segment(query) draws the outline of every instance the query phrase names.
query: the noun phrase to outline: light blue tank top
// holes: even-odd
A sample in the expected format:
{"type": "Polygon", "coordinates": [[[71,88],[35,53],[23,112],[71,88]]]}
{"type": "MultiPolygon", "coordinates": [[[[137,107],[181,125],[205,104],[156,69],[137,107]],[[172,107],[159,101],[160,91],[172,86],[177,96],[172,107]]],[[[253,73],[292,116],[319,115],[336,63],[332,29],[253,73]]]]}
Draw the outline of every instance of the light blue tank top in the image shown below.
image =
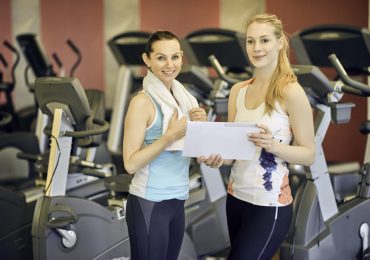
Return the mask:
{"type": "MultiPolygon", "coordinates": [[[[162,151],[159,156],[137,172],[135,174],[130,187],[130,193],[148,200],[155,201],[159,201],[173,199],[175,198],[183,200],[187,199],[189,194],[189,170],[190,158],[182,156],[182,151],[162,151]]],[[[144,139],[144,145],[146,146],[151,144],[162,136],[163,115],[159,105],[146,93],[151,99],[155,106],[156,114],[152,124],[146,129],[146,133],[144,139]]]]}

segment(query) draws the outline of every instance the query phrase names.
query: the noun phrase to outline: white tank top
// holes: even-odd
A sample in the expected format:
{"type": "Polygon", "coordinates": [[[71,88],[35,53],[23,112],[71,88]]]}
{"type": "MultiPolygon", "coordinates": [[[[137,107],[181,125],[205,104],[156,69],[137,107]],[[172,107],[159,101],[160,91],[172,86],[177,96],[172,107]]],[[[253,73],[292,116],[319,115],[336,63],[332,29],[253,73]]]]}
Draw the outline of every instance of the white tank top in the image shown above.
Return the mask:
{"type": "MultiPolygon", "coordinates": [[[[257,146],[253,160],[236,160],[232,168],[229,183],[228,192],[232,195],[239,199],[256,205],[265,206],[286,206],[278,201],[280,190],[284,176],[289,173],[286,163],[281,159],[257,146]]],[[[235,122],[243,122],[263,124],[267,126],[271,131],[274,139],[285,144],[290,144],[292,138],[292,134],[288,115],[282,109],[278,102],[276,102],[275,108],[270,117],[265,111],[265,103],[261,104],[257,109],[247,109],[245,106],[245,98],[248,87],[248,85],[239,90],[236,102],[236,111],[235,122]]]]}

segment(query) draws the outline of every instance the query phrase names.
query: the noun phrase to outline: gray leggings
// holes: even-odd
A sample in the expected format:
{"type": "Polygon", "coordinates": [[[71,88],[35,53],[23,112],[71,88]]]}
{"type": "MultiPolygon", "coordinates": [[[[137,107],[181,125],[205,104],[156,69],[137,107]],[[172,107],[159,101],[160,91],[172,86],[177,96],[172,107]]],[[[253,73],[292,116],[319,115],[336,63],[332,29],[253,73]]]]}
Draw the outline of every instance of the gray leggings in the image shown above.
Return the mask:
{"type": "Polygon", "coordinates": [[[184,200],[172,199],[159,202],[149,201],[131,194],[129,194],[127,202],[126,213],[126,217],[130,240],[131,260],[172,260],[177,259],[180,251],[184,234],[185,223],[184,208],[184,200]]]}

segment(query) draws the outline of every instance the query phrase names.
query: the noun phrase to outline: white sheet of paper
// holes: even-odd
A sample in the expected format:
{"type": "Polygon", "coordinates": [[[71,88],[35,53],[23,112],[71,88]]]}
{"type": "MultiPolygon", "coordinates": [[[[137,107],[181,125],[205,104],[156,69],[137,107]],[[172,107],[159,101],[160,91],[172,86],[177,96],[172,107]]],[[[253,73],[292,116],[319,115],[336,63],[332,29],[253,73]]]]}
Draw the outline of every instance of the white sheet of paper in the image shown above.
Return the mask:
{"type": "Polygon", "coordinates": [[[187,121],[187,127],[184,146],[183,155],[191,157],[208,156],[212,154],[220,154],[223,159],[251,160],[255,153],[255,147],[254,143],[248,140],[247,134],[253,132],[258,132],[261,130],[254,124],[243,123],[215,122],[197,122],[187,121]]]}

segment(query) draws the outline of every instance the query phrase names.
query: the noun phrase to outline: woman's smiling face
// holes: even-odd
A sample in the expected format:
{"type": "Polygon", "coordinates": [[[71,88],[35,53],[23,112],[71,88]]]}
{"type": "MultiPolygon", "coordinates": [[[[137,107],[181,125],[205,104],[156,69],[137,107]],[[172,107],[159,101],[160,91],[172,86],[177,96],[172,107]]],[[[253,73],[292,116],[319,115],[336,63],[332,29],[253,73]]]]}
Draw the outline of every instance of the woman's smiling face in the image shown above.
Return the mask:
{"type": "Polygon", "coordinates": [[[155,41],[152,45],[152,50],[149,55],[144,54],[143,57],[144,61],[151,71],[159,79],[170,89],[172,81],[176,78],[179,73],[181,69],[183,52],[181,50],[180,43],[175,39],[170,40],[163,40],[155,41]]]}
{"type": "Polygon", "coordinates": [[[248,56],[251,62],[255,68],[276,67],[278,59],[279,52],[282,47],[282,41],[276,37],[274,33],[274,27],[267,23],[263,23],[253,22],[248,26],[247,33],[246,47],[248,56]]]}

